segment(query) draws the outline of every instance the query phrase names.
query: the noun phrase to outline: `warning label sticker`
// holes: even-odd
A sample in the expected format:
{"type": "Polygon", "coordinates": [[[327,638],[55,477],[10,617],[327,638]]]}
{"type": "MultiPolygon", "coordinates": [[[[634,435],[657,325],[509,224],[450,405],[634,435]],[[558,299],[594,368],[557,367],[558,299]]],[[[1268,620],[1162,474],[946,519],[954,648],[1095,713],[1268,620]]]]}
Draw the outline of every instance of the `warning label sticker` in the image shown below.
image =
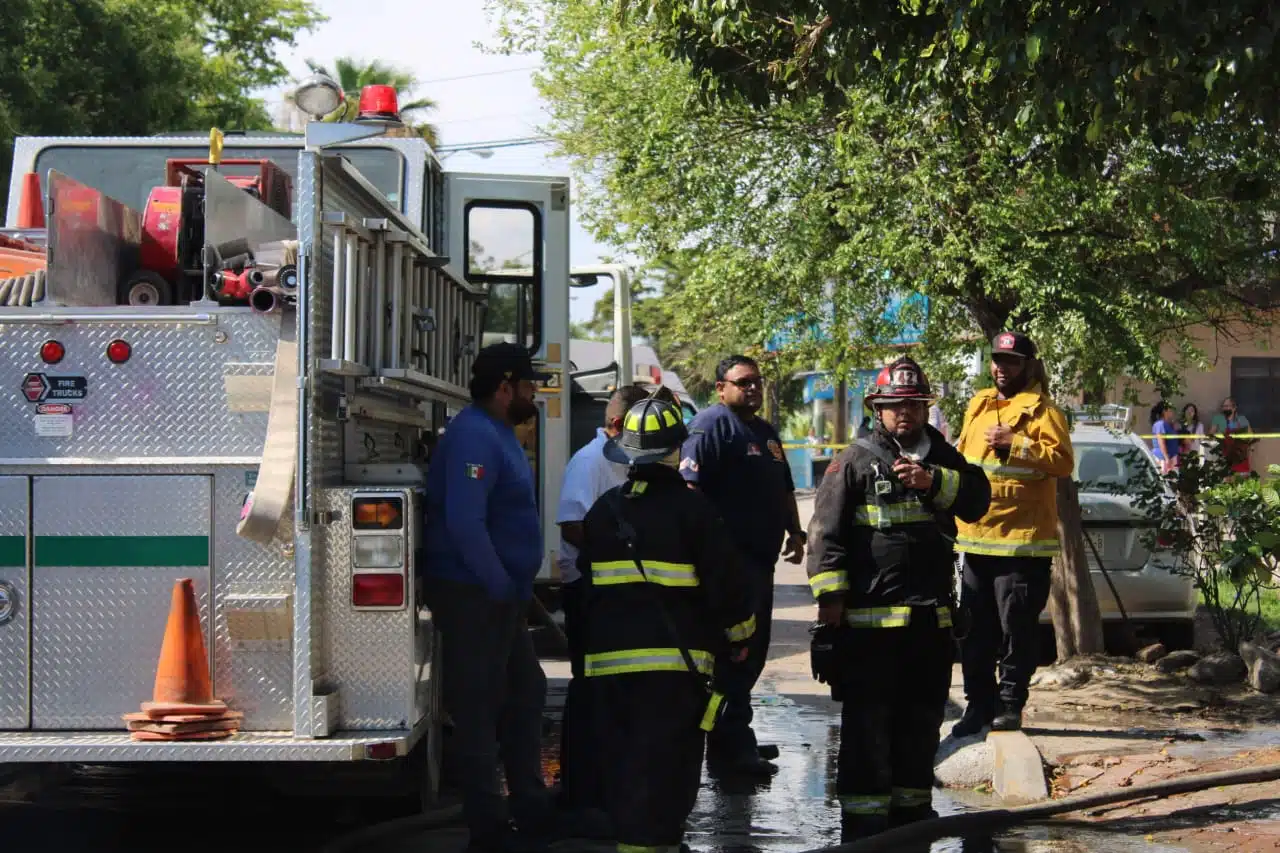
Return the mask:
{"type": "MultiPolygon", "coordinates": [[[[74,421],[73,415],[69,411],[65,413],[37,413],[34,417],[35,434],[40,437],[71,437],[73,433],[74,421]]],[[[59,408],[55,403],[47,408],[59,408]]],[[[61,408],[70,409],[69,405],[61,408]]]]}

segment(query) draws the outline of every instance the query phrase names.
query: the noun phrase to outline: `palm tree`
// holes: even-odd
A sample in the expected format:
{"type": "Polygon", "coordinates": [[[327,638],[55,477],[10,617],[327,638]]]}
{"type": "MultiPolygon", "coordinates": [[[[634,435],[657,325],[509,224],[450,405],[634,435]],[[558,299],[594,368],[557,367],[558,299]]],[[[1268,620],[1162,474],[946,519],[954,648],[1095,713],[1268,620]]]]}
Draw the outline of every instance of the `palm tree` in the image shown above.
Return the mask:
{"type": "Polygon", "coordinates": [[[409,135],[421,137],[434,148],[439,144],[439,128],[428,122],[414,122],[413,118],[435,109],[437,105],[434,100],[427,98],[410,99],[410,93],[419,85],[416,76],[379,60],[365,61],[347,57],[334,59],[332,71],[316,61],[308,59],[306,63],[311,72],[328,76],[340,85],[347,97],[342,107],[324,118],[325,121],[351,121],[357,116],[359,93],[367,85],[389,85],[395,88],[399,97],[401,117],[406,126],[403,131],[390,132],[386,135],[409,135]]]}

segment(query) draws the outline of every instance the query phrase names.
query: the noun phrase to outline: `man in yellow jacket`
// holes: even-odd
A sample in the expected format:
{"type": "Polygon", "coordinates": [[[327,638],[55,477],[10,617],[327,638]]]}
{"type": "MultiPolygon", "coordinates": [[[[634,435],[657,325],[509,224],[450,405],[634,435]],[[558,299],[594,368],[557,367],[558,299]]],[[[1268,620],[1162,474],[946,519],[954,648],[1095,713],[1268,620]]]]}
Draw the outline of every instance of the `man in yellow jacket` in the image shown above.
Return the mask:
{"type": "Polygon", "coordinates": [[[982,466],[992,486],[988,513],[973,524],[957,519],[957,550],[965,555],[960,608],[968,612],[970,628],[960,647],[967,705],[962,719],[951,729],[954,737],[976,734],[989,724],[993,730],[1019,730],[1030,681],[1038,662],[1039,617],[1048,599],[1052,559],[1058,552],[1056,478],[1073,475],[1074,459],[1066,418],[1049,397],[1045,374],[1034,343],[1022,333],[1005,331],[993,338],[990,370],[995,386],[978,392],[969,405],[956,447],[969,462],[982,466]],[[999,663],[999,684],[994,676],[999,663]]]}

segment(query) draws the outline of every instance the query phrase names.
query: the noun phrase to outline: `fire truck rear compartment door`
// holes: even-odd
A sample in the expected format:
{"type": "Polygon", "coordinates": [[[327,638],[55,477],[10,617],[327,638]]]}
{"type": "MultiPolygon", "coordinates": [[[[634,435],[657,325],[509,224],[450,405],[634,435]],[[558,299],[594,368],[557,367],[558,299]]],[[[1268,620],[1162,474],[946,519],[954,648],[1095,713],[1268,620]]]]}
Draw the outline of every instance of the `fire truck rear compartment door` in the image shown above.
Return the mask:
{"type": "Polygon", "coordinates": [[[139,703],[152,698],[156,668],[175,580],[193,578],[205,636],[206,652],[210,654],[211,477],[173,476],[36,476],[32,482],[32,651],[31,706],[32,728],[39,730],[92,729],[123,730],[122,714],[138,710],[139,703]]]}
{"type": "Polygon", "coordinates": [[[25,477],[0,477],[0,729],[26,729],[29,723],[29,637],[30,619],[28,613],[29,597],[27,547],[28,525],[28,496],[29,480],[25,477]]]}

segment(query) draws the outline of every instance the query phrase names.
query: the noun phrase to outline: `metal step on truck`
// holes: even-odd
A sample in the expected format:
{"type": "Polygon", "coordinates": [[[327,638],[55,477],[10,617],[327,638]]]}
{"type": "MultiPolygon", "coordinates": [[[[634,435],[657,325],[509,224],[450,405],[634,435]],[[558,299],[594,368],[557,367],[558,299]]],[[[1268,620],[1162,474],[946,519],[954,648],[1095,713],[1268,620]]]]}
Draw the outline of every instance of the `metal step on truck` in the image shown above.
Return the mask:
{"type": "Polygon", "coordinates": [[[15,764],[250,761],[299,777],[306,768],[393,766],[428,799],[438,786],[442,714],[435,632],[416,580],[426,461],[442,426],[467,403],[470,364],[481,345],[499,339],[521,341],[553,379],[538,390],[539,416],[526,437],[548,533],[545,578],[555,561],[554,508],[568,449],[568,179],[449,172],[422,140],[399,134],[393,92],[375,86],[361,94],[361,119],[351,123],[310,122],[304,134],[17,139],[6,225],[0,236],[0,770],[15,764]],[[151,697],[172,589],[179,578],[193,579],[215,696],[243,715],[237,734],[217,741],[142,742],[130,738],[122,718],[151,697]]]}

